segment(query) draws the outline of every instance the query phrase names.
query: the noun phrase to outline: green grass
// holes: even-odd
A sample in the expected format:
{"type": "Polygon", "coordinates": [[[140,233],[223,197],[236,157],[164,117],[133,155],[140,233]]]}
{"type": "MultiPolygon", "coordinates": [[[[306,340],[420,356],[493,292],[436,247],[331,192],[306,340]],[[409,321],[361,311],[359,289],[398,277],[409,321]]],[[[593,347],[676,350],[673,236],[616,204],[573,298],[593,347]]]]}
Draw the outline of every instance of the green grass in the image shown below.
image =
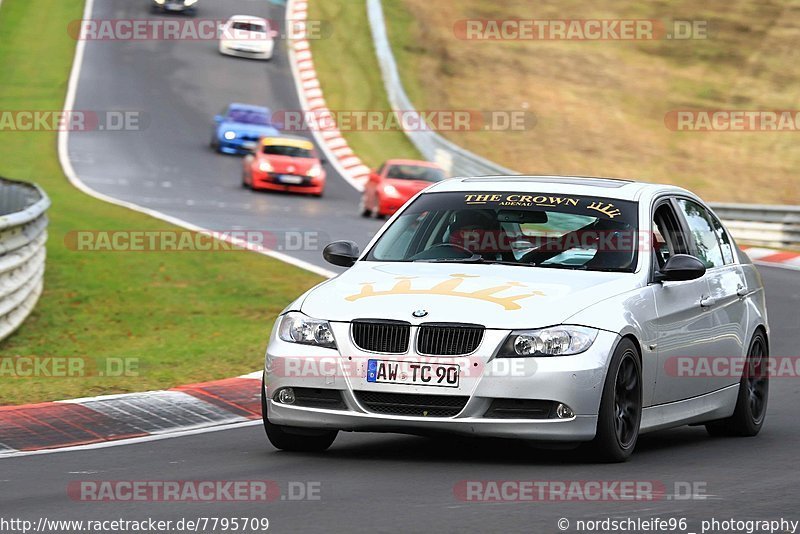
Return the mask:
{"type": "MultiPolygon", "coordinates": [[[[64,239],[73,230],[169,230],[175,228],[144,215],[92,199],[73,188],[64,177],[56,156],[56,132],[0,132],[0,176],[37,182],[51,198],[47,268],[44,293],[33,314],[18,332],[0,344],[1,357],[82,357],[102,361],[107,358],[128,358],[137,365],[138,376],[119,378],[93,376],[70,378],[13,378],[0,373],[0,404],[4,405],[169,387],[185,383],[228,377],[255,370],[260,366],[272,322],[279,311],[302,291],[321,280],[318,276],[256,254],[242,251],[216,252],[78,252],[67,249],[64,239]]],[[[0,66],[4,72],[0,88],[0,110],[60,110],[63,104],[75,43],[65,31],[68,21],[82,18],[83,0],[5,0],[0,11],[0,66]]]]}
{"type": "MultiPolygon", "coordinates": [[[[522,130],[442,132],[446,138],[508,168],[530,173],[614,176],[674,184],[692,189],[709,201],[788,204],[800,204],[800,184],[796,171],[800,161],[797,132],[675,132],[665,127],[665,114],[676,109],[796,110],[800,101],[800,67],[795,59],[795,44],[800,37],[800,12],[787,0],[776,0],[761,4],[715,0],[703,4],[682,0],[664,3],[600,0],[590,4],[583,2],[508,0],[500,3],[483,0],[382,0],[387,29],[406,92],[418,109],[505,111],[523,110],[535,116],[535,125],[522,130]],[[582,42],[548,41],[468,41],[455,37],[453,29],[456,20],[476,19],[658,19],[668,26],[674,19],[706,21],[710,32],[707,39],[679,40],[582,42]]],[[[372,46],[364,0],[311,0],[309,17],[332,21],[333,37],[312,43],[315,63],[330,108],[382,109],[385,104],[383,85],[372,46]]],[[[402,151],[409,142],[396,134],[370,133],[346,135],[356,153],[371,164],[402,151]]]]}
{"type": "MultiPolygon", "coordinates": [[[[364,2],[360,0],[315,0],[309,3],[309,20],[329,21],[333,31],[324,38],[311,41],[314,64],[329,109],[345,111],[391,111],[384,89],[379,68],[375,55],[364,2]]],[[[376,167],[386,159],[397,158],[421,159],[420,155],[402,131],[342,131],[343,135],[354,152],[369,166],[376,167]]]]}

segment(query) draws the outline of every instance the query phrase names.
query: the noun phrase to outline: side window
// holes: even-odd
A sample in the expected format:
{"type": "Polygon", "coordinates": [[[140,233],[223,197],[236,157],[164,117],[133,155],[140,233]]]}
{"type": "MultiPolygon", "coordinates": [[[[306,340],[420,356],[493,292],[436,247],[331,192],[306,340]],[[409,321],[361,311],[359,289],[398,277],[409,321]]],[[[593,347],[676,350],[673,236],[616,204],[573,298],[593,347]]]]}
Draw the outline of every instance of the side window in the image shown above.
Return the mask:
{"type": "Polygon", "coordinates": [[[722,254],[725,264],[730,264],[734,262],[734,256],[733,247],[726,231],[718,219],[713,214],[708,213],[709,218],[713,224],[714,230],[721,248],[722,254]]]}
{"type": "Polygon", "coordinates": [[[678,199],[677,203],[685,218],[694,242],[689,253],[705,263],[707,268],[722,266],[725,263],[717,234],[711,223],[708,211],[702,206],[695,202],[685,199],[678,199]]]}
{"type": "Polygon", "coordinates": [[[682,233],[673,210],[671,206],[668,202],[664,202],[655,210],[652,227],[652,245],[658,268],[663,267],[672,255],[687,252],[682,233]]]}

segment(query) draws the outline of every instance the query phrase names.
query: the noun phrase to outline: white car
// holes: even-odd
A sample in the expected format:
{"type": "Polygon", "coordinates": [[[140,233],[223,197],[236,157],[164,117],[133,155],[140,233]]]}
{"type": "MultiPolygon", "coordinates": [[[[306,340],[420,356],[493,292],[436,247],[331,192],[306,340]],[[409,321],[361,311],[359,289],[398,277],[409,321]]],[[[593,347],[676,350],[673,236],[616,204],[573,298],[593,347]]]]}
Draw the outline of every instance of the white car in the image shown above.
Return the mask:
{"type": "Polygon", "coordinates": [[[354,242],[338,241],[324,248],[327,261],[350,269],[306,292],[278,316],[267,350],[262,395],[265,428],[272,445],[285,450],[326,450],[340,431],[448,432],[543,441],[590,442],[589,450],[606,461],[623,461],[631,455],[640,433],[689,424],[704,424],[712,435],[756,435],[764,423],[768,394],[768,327],[764,291],[759,274],[711,210],[694,194],[677,187],[598,178],[509,176],[460,178],[439,182],[421,192],[395,214],[360,254],[354,242]]]}
{"type": "Polygon", "coordinates": [[[266,60],[270,60],[273,56],[277,32],[271,28],[268,20],[258,17],[242,15],[235,15],[220,27],[220,33],[219,50],[222,54],[240,57],[266,60]]]}

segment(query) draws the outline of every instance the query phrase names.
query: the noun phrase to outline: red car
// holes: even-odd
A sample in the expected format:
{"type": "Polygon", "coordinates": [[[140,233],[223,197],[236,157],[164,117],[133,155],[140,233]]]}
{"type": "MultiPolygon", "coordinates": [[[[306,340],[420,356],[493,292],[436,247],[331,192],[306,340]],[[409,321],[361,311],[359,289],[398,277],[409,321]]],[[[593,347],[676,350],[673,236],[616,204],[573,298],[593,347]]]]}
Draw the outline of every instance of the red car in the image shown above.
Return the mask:
{"type": "Polygon", "coordinates": [[[284,191],[322,196],[325,187],[326,173],[322,166],[323,161],[318,155],[311,141],[301,137],[289,136],[271,136],[261,138],[253,149],[253,153],[246,156],[243,161],[242,185],[249,189],[284,191]]]}
{"type": "Polygon", "coordinates": [[[371,172],[364,189],[360,205],[360,210],[363,216],[373,216],[377,218],[392,215],[407,201],[417,193],[431,184],[446,179],[445,171],[439,166],[432,162],[413,160],[393,159],[385,162],[378,168],[371,172]]]}

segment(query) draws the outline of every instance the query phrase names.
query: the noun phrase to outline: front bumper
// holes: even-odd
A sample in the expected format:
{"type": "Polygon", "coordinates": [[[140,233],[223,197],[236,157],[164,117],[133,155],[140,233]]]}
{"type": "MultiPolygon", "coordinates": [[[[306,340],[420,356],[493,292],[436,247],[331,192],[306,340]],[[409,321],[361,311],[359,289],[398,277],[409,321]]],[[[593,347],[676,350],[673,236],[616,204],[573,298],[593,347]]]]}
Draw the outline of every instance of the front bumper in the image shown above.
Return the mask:
{"type": "Polygon", "coordinates": [[[165,13],[183,13],[192,14],[196,13],[196,3],[190,6],[186,6],[181,3],[173,3],[167,2],[163,4],[159,4],[153,1],[152,5],[153,9],[165,13]]]}
{"type": "Polygon", "coordinates": [[[301,184],[290,184],[280,183],[275,174],[260,172],[255,172],[252,178],[252,188],[259,190],[280,191],[307,194],[319,195],[323,193],[325,185],[325,175],[314,178],[305,176],[299,177],[303,180],[301,184]]]}
{"type": "Polygon", "coordinates": [[[250,143],[257,142],[257,140],[238,138],[238,137],[232,140],[228,140],[222,137],[218,137],[217,142],[217,148],[219,152],[227,154],[240,155],[246,155],[251,152],[244,147],[245,143],[250,143]]]}
{"type": "Polygon", "coordinates": [[[274,48],[274,44],[270,44],[264,47],[250,47],[225,44],[219,44],[219,51],[221,54],[244,58],[267,60],[273,58],[274,48]]]}
{"type": "Polygon", "coordinates": [[[601,331],[592,347],[586,352],[575,356],[528,358],[514,360],[491,358],[509,331],[487,330],[481,347],[472,356],[456,358],[439,357],[435,360],[442,363],[457,361],[462,365],[462,377],[458,388],[369,383],[360,363],[372,358],[394,360],[398,356],[367,353],[355,347],[349,338],[349,323],[331,323],[340,350],[327,349],[282,342],[274,333],[267,350],[265,380],[269,420],[278,425],[358,431],[380,431],[412,434],[446,432],[483,436],[562,441],[590,441],[595,435],[599,408],[607,366],[619,337],[613,333],[601,331]],[[448,395],[469,397],[462,410],[453,417],[425,417],[377,413],[363,406],[354,392],[401,393],[421,395],[448,395]],[[540,400],[567,404],[576,414],[571,418],[501,419],[484,417],[494,399],[540,400]],[[278,403],[271,396],[282,387],[332,389],[340,392],[347,408],[338,410],[306,407],[278,403]],[[509,370],[509,361],[515,361],[514,370],[509,370]],[[478,371],[467,373],[467,368],[478,371]]]}

